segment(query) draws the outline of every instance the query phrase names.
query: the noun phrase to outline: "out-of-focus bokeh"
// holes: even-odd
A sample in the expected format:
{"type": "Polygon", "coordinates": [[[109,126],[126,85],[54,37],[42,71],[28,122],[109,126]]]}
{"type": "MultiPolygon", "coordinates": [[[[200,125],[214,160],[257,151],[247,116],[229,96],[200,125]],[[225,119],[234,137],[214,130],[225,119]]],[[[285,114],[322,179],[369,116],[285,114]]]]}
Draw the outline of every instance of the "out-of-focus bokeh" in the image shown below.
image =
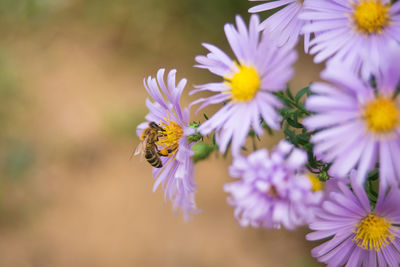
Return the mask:
{"type": "MultiPolygon", "coordinates": [[[[218,79],[205,71],[192,68],[195,55],[206,53],[200,42],[210,42],[228,50],[223,30],[224,22],[234,22],[235,14],[241,14],[248,20],[247,10],[253,3],[244,0],[0,0],[0,267],[49,267],[202,266],[281,266],[306,267],[319,266],[310,255],[310,249],[315,245],[305,241],[306,228],[294,231],[242,228],[234,221],[232,208],[226,204],[226,195],[222,190],[222,185],[230,180],[227,173],[230,159],[217,158],[196,164],[197,198],[198,206],[204,211],[187,224],[182,217],[174,215],[169,204],[164,203],[162,192],[152,193],[153,182],[150,165],[130,156],[138,142],[134,129],[143,119],[147,111],[144,102],[147,96],[142,85],[143,76],[154,75],[159,67],[178,69],[178,78],[189,78],[188,90],[194,85],[218,79]]],[[[320,67],[311,64],[311,58],[302,55],[296,66],[297,74],[291,84],[294,91],[304,87],[317,75],[320,67]]],[[[271,139],[267,145],[272,146],[275,141],[271,139]]]]}

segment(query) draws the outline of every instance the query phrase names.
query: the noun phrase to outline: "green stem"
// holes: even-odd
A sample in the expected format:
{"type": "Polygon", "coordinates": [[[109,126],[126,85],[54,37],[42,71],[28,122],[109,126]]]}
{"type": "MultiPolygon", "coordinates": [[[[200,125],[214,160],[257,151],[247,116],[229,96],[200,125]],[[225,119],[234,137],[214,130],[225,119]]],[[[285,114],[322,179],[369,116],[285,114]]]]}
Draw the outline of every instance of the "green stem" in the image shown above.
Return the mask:
{"type": "Polygon", "coordinates": [[[256,151],[257,149],[256,141],[255,140],[255,135],[252,136],[253,151],[256,151]]]}

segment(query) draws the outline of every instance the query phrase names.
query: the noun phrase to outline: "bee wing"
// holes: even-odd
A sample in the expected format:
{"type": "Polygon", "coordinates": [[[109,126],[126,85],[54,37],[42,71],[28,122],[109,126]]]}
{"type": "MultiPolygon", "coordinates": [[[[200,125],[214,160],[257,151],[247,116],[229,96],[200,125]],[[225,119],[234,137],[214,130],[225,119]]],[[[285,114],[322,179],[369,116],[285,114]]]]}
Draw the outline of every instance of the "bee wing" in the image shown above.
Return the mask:
{"type": "Polygon", "coordinates": [[[136,148],[134,152],[134,156],[136,156],[140,153],[143,153],[144,147],[144,141],[140,141],[136,148]]]}
{"type": "Polygon", "coordinates": [[[145,157],[145,149],[146,145],[144,142],[142,145],[142,148],[140,152],[140,162],[143,162],[145,157]]]}
{"type": "Polygon", "coordinates": [[[139,154],[140,154],[140,160],[141,162],[144,161],[144,154],[148,140],[148,136],[146,136],[146,138],[139,143],[135,150],[134,155],[135,156],[139,154]]]}

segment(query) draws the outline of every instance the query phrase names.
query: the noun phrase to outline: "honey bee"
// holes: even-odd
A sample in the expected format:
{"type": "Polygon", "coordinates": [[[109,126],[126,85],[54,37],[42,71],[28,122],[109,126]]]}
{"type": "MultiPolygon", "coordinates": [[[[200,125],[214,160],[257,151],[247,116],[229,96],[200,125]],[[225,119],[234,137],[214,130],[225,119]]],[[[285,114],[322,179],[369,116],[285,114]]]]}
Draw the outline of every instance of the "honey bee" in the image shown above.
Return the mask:
{"type": "Polygon", "coordinates": [[[139,154],[147,160],[153,167],[157,168],[161,168],[163,165],[160,156],[168,156],[168,151],[164,152],[159,150],[156,144],[159,137],[163,136],[164,129],[154,122],[150,122],[148,127],[145,129],[143,131],[140,138],[140,142],[136,148],[134,154],[135,156],[139,154]]]}

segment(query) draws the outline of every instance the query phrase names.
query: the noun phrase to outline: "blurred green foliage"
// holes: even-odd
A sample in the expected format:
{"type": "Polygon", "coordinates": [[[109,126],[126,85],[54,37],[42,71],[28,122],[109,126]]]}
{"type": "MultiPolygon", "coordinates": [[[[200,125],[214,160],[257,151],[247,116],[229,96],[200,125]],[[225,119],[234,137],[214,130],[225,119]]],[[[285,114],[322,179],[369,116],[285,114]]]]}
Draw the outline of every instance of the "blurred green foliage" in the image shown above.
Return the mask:
{"type": "Polygon", "coordinates": [[[51,6],[55,4],[56,0],[0,0],[0,21],[3,26],[7,25],[8,26],[25,21],[32,21],[32,19],[39,19],[44,16],[51,6]]]}
{"type": "Polygon", "coordinates": [[[136,135],[136,128],[140,123],[144,121],[145,113],[142,111],[122,109],[115,109],[106,113],[104,117],[104,125],[105,131],[109,133],[112,137],[123,138],[127,138],[131,140],[133,137],[136,141],[137,136],[136,135]]]}
{"type": "Polygon", "coordinates": [[[4,138],[8,134],[8,130],[13,127],[13,125],[15,122],[15,111],[20,109],[21,105],[23,105],[23,101],[21,93],[19,90],[17,79],[17,74],[10,66],[7,56],[0,51],[0,127],[3,131],[0,131],[0,138],[4,138]]]}
{"type": "MultiPolygon", "coordinates": [[[[6,52],[0,46],[0,227],[13,226],[24,221],[23,219],[27,215],[19,202],[18,198],[8,196],[14,195],[21,190],[19,181],[24,180],[23,178],[27,177],[35,162],[35,152],[34,147],[29,140],[30,136],[21,119],[26,111],[27,101],[27,96],[20,86],[18,74],[6,52]]],[[[6,2],[1,2],[3,8],[6,2]]]]}
{"type": "MultiPolygon", "coordinates": [[[[110,35],[110,43],[112,47],[135,59],[145,61],[148,54],[155,54],[154,58],[161,56],[169,60],[165,60],[173,65],[175,60],[181,60],[183,53],[189,49],[202,49],[200,42],[221,42],[217,44],[226,44],[223,32],[223,25],[227,22],[234,22],[234,14],[240,14],[247,19],[249,15],[247,10],[251,5],[247,0],[220,0],[216,1],[210,0],[148,0],[144,1],[126,0],[81,0],[72,5],[65,11],[76,20],[85,21],[104,31],[108,31],[110,35]]],[[[192,50],[187,54],[194,54],[192,50]]],[[[151,66],[155,62],[149,62],[151,66]]]]}
{"type": "Polygon", "coordinates": [[[12,141],[8,140],[2,147],[2,152],[3,160],[1,170],[3,177],[11,179],[15,179],[24,178],[25,176],[32,166],[34,162],[34,151],[32,146],[28,143],[23,140],[16,140],[12,141]]]}
{"type": "Polygon", "coordinates": [[[6,55],[4,53],[0,53],[0,137],[0,184],[2,179],[7,178],[13,179],[23,177],[33,164],[34,160],[34,152],[32,147],[25,138],[28,137],[20,134],[24,126],[19,121],[20,116],[24,111],[24,106],[26,102],[25,96],[18,83],[18,76],[15,71],[11,66],[6,55]]]}
{"type": "MultiPolygon", "coordinates": [[[[163,48],[167,56],[173,48],[177,54],[182,48],[181,39],[186,42],[185,47],[200,47],[200,42],[215,42],[222,39],[222,44],[226,43],[223,36],[223,25],[227,22],[233,23],[235,14],[240,14],[247,20],[249,16],[247,9],[255,4],[242,0],[149,0],[144,1],[132,0],[9,0],[0,0],[0,29],[11,35],[15,34],[15,28],[20,29],[25,27],[29,29],[29,34],[42,29],[47,29],[52,27],[62,29],[71,29],[75,26],[81,28],[84,24],[92,26],[94,31],[108,34],[113,46],[118,46],[117,51],[127,47],[124,51],[131,49],[132,55],[139,56],[147,53],[137,53],[138,49],[149,52],[163,48]]],[[[89,35],[96,33],[90,30],[89,35]]]]}
{"type": "Polygon", "coordinates": [[[224,23],[226,21],[232,19],[233,15],[237,13],[242,13],[246,18],[247,14],[247,10],[251,5],[245,0],[220,0],[216,1],[210,0],[148,0],[144,1],[128,0],[81,0],[71,7],[71,10],[74,10],[78,16],[84,16],[93,18],[99,20],[108,21],[113,18],[117,19],[124,14],[131,17],[133,21],[140,21],[143,28],[148,23],[152,24],[167,20],[174,21],[179,21],[182,26],[186,27],[197,24],[204,25],[209,29],[218,24],[224,23]]]}
{"type": "Polygon", "coordinates": [[[90,20],[107,24],[117,23],[129,19],[134,25],[136,21],[140,27],[146,28],[146,25],[152,25],[165,22],[170,26],[176,22],[184,29],[190,31],[197,30],[202,28],[208,31],[214,29],[216,25],[221,25],[227,21],[232,21],[235,14],[241,14],[245,17],[248,17],[247,9],[252,6],[247,0],[220,0],[216,1],[210,0],[148,0],[144,1],[130,0],[78,0],[74,1],[68,0],[0,0],[0,21],[3,23],[7,21],[18,22],[18,20],[30,20],[30,22],[47,16],[51,19],[62,18],[72,18],[80,20],[90,20]]]}

